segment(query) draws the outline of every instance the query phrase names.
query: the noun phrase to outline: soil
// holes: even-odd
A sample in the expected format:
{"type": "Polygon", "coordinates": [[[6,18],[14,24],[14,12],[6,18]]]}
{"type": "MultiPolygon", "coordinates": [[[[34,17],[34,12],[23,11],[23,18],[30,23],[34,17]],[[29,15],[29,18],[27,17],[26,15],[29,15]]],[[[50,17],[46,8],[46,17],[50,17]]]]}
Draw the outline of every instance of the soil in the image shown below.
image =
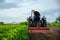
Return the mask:
{"type": "Polygon", "coordinates": [[[29,40],[60,40],[60,27],[50,27],[50,31],[47,33],[29,33],[29,40]]]}

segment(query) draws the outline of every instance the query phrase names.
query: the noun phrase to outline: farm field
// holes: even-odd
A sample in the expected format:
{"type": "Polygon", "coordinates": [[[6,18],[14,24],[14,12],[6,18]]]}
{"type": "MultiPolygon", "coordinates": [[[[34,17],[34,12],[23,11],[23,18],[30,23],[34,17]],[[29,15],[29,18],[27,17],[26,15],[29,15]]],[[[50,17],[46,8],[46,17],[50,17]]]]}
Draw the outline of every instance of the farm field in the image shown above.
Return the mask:
{"type": "Polygon", "coordinates": [[[28,39],[31,40],[60,40],[60,23],[48,23],[47,27],[50,29],[48,33],[29,33],[30,38],[28,39]]]}
{"type": "Polygon", "coordinates": [[[50,29],[48,33],[29,33],[29,37],[30,35],[29,40],[60,40],[60,27],[49,27],[49,29],[50,29]]]}
{"type": "Polygon", "coordinates": [[[28,39],[27,26],[26,25],[14,24],[8,24],[4,25],[0,25],[0,40],[28,40],[28,39]]]}
{"type": "Polygon", "coordinates": [[[46,38],[44,37],[42,37],[47,35],[48,37],[51,37],[49,40],[51,39],[52,40],[56,37],[58,37],[59,38],[60,36],[59,36],[60,31],[59,32],[56,31],[60,30],[60,23],[49,23],[47,27],[49,27],[50,28],[50,32],[49,33],[43,34],[40,36],[39,37],[37,35],[40,35],[40,34],[31,34],[31,35],[28,35],[28,26],[27,26],[26,22],[23,22],[21,24],[3,24],[3,25],[0,25],[0,40],[32,40],[34,38],[34,40],[36,40],[37,38],[38,37],[38,40],[40,40],[41,38],[43,38],[43,40],[46,40],[46,38]],[[29,38],[31,36],[32,39],[29,39],[29,38]],[[44,35],[42,36],[42,35],[44,35]],[[58,35],[58,36],[57,35],[58,35]],[[40,38],[40,39],[39,39],[40,38]],[[51,38],[52,38],[52,39],[51,38]]]}

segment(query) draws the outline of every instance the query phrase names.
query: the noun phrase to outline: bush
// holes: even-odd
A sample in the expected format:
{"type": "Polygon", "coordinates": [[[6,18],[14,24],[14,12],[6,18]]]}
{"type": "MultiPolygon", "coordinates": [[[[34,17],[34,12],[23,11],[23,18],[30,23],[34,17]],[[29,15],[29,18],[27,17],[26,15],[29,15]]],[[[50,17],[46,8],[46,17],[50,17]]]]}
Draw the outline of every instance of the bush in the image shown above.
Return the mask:
{"type": "Polygon", "coordinates": [[[27,25],[27,22],[21,22],[20,25],[27,25]]]}

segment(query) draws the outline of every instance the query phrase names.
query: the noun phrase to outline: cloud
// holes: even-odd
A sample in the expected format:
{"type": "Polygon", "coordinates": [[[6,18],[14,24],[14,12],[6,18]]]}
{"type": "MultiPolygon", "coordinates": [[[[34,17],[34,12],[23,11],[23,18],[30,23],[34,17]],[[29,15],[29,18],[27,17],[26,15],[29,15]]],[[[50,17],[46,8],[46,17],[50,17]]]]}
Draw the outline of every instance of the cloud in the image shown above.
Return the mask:
{"type": "Polygon", "coordinates": [[[60,8],[57,3],[56,1],[58,0],[48,0],[50,1],[46,0],[23,0],[22,2],[17,4],[18,6],[22,6],[20,8],[33,9],[37,10],[42,11],[50,9],[55,9],[60,8]]]}
{"type": "Polygon", "coordinates": [[[4,2],[0,4],[1,8],[0,6],[0,9],[5,9],[18,7],[16,8],[20,7],[21,8],[33,9],[36,9],[41,11],[42,10],[50,9],[55,8],[59,8],[58,4],[57,3],[58,1],[56,0],[48,0],[50,1],[46,0],[6,0],[4,1],[5,0],[1,1],[4,2]],[[5,7],[5,5],[6,5],[6,6],[5,7]],[[56,2],[56,1],[57,1],[57,2],[56,2]]]}
{"type": "Polygon", "coordinates": [[[41,16],[46,16],[48,22],[54,22],[56,19],[56,17],[60,16],[60,9],[48,9],[50,10],[46,10],[41,12],[41,16]]]}
{"type": "Polygon", "coordinates": [[[0,9],[5,9],[14,8],[18,8],[17,3],[20,1],[14,0],[0,0],[0,9]]]}
{"type": "Polygon", "coordinates": [[[1,3],[0,5],[0,9],[4,9],[13,8],[17,8],[16,4],[6,3],[1,3]]]}
{"type": "Polygon", "coordinates": [[[0,4],[2,2],[4,2],[4,0],[0,0],[0,4]]]}
{"type": "Polygon", "coordinates": [[[9,3],[16,3],[23,2],[23,0],[7,0],[4,2],[9,3]]]}
{"type": "MultiPolygon", "coordinates": [[[[1,10],[0,13],[0,20],[4,22],[8,22],[15,21],[17,22],[26,21],[27,17],[29,16],[29,12],[26,11],[27,9],[24,10],[22,9],[17,8],[19,9],[12,8],[14,9],[11,9],[7,10],[9,9],[1,10]],[[3,11],[4,11],[4,12],[3,13],[3,11]]],[[[29,10],[28,9],[28,11],[29,11],[29,10]]]]}
{"type": "MultiPolygon", "coordinates": [[[[8,9],[2,10],[0,11],[1,15],[0,13],[0,20],[4,22],[13,22],[13,21],[17,22],[26,21],[26,20],[31,14],[31,10],[23,9],[18,9],[20,8],[16,9],[15,8],[11,9],[7,10],[8,9]]],[[[60,10],[58,9],[48,9],[50,10],[46,10],[39,13],[41,13],[41,17],[44,16],[46,16],[48,22],[52,22],[56,20],[55,19],[59,14],[60,16],[60,10]]]]}
{"type": "MultiPolygon", "coordinates": [[[[59,12],[60,12],[60,8],[56,8],[58,9],[50,9],[43,11],[45,12],[41,11],[41,13],[45,15],[45,14],[52,15],[57,12],[59,12]]],[[[60,13],[57,13],[59,14],[60,14],[60,13]]]]}
{"type": "Polygon", "coordinates": [[[59,5],[57,0],[4,0],[6,1],[2,0],[4,1],[0,2],[0,20],[4,22],[9,22],[14,21],[18,22],[25,21],[27,20],[25,19],[31,15],[31,10],[34,9],[40,12],[42,17],[44,14],[47,18],[47,21],[50,21],[48,22],[53,21],[54,21],[56,17],[60,14],[59,11],[60,11],[60,7],[57,5],[59,5]],[[57,12],[57,16],[56,14],[57,12]],[[53,19],[53,20],[52,21],[52,19],[53,19]]]}

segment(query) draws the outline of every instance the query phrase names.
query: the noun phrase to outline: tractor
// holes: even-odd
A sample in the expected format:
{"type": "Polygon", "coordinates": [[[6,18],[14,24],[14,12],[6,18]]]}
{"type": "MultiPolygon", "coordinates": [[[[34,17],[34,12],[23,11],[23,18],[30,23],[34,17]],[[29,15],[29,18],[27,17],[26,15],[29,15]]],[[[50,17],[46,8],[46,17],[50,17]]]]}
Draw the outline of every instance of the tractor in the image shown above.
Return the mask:
{"type": "Polygon", "coordinates": [[[33,24],[32,19],[30,16],[28,19],[28,33],[45,33],[49,32],[49,27],[48,29],[46,20],[45,20],[44,24],[43,21],[39,20],[41,21],[35,21],[33,24]],[[43,25],[42,26],[42,24],[43,24],[43,25]]]}

